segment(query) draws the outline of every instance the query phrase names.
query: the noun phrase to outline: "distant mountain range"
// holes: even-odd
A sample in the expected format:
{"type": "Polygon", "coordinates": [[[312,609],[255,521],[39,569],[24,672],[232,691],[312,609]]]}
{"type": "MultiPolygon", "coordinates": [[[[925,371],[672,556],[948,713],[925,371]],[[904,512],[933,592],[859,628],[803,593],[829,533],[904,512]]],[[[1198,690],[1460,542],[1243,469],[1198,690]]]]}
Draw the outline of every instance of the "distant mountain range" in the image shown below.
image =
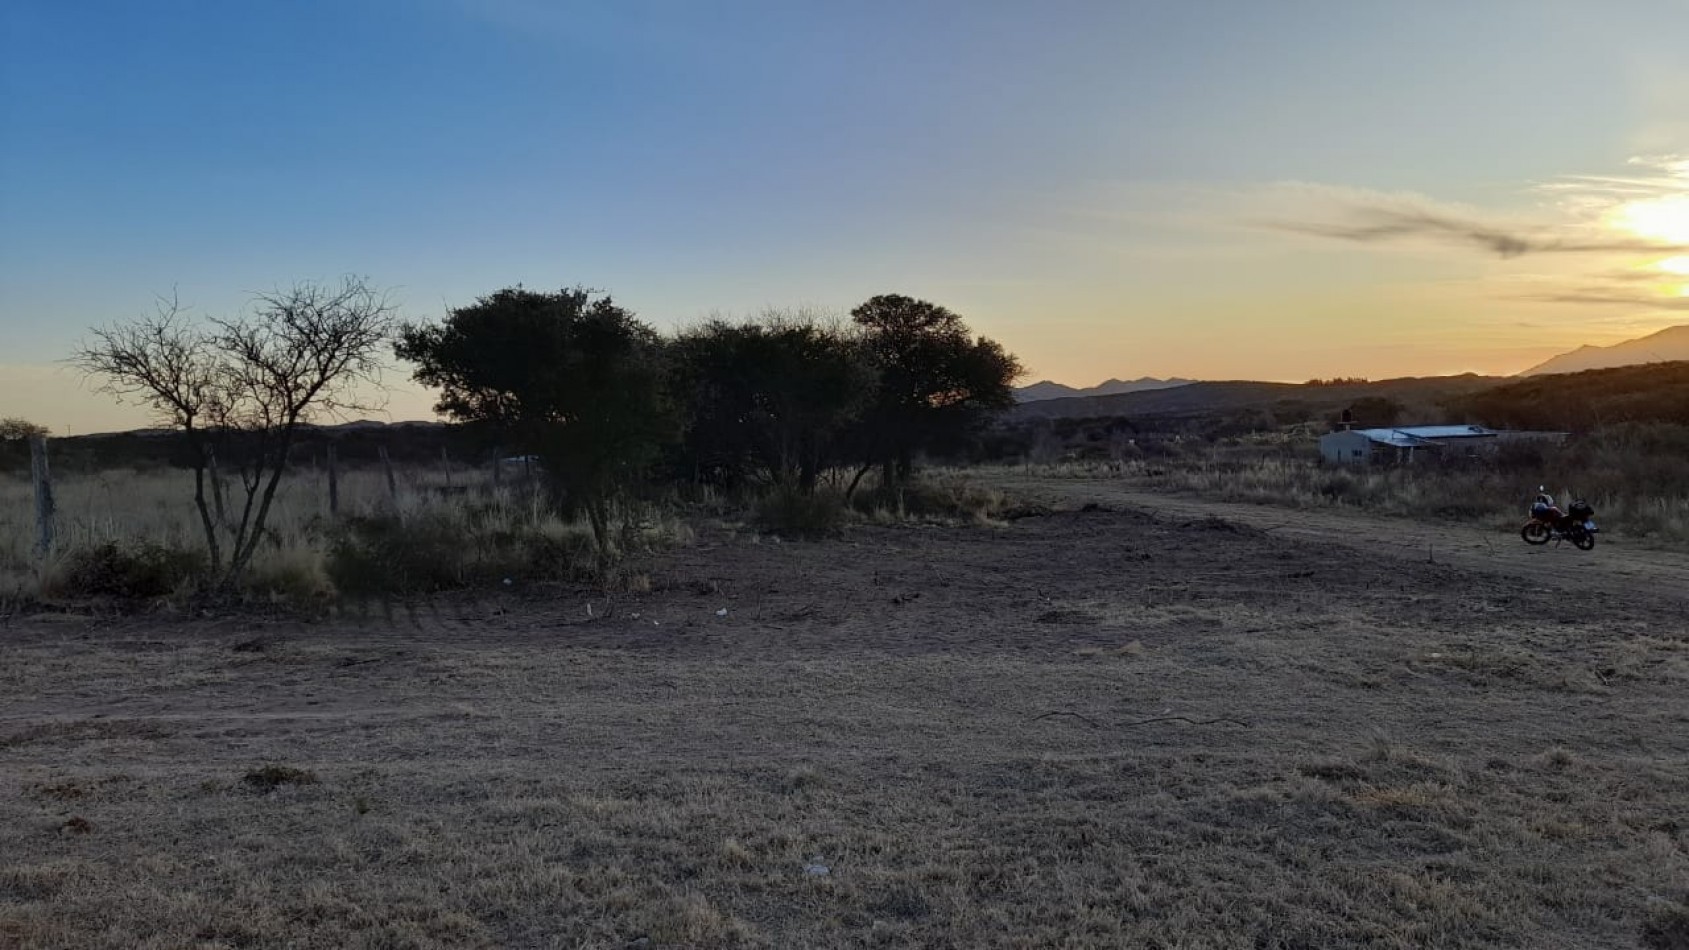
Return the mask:
{"type": "Polygon", "coordinates": [[[1045,380],[1015,389],[1016,400],[1022,403],[1042,400],[1079,397],[1104,396],[1172,388],[1189,384],[1192,380],[1177,378],[1161,379],[1148,377],[1133,380],[1110,379],[1096,386],[1081,389],[1045,380]]]}
{"type": "Polygon", "coordinates": [[[1689,323],[1664,329],[1648,336],[1605,347],[1587,345],[1552,358],[1519,374],[1523,376],[1570,373],[1596,369],[1605,369],[1638,364],[1689,360],[1689,323]]]}
{"type": "MultiPolygon", "coordinates": [[[[1145,377],[1131,380],[1111,379],[1093,387],[1079,388],[1045,380],[1015,389],[1016,402],[1023,405],[1054,400],[1092,400],[1197,386],[1189,392],[1147,402],[1140,400],[1117,406],[1112,401],[1067,403],[1031,413],[1036,416],[1060,416],[1130,407],[1136,409],[1205,405],[1217,396],[1219,402],[1231,404],[1250,401],[1241,394],[1291,396],[1301,387],[1285,384],[1226,382],[1211,384],[1189,379],[1145,377]]],[[[1608,346],[1584,346],[1518,373],[1518,377],[1578,372],[1650,363],[1689,361],[1689,324],[1670,327],[1642,338],[1608,346]]],[[[1385,381],[1355,388],[1354,395],[1373,394],[1371,390],[1401,388],[1402,381],[1385,381]]],[[[1457,391],[1467,391],[1478,377],[1445,377],[1457,391]]],[[[1441,384],[1425,381],[1417,386],[1434,387],[1441,384]]],[[[1331,389],[1321,395],[1336,395],[1331,389]]]]}
{"type": "Polygon", "coordinates": [[[1470,375],[1300,384],[1251,381],[1195,381],[1136,392],[1040,399],[1022,402],[1008,413],[1008,421],[1018,423],[1041,419],[1127,417],[1138,419],[1166,419],[1192,418],[1292,403],[1312,412],[1336,412],[1364,397],[1384,397],[1408,406],[1434,406],[1449,398],[1462,396],[1502,383],[1506,378],[1470,375]]]}

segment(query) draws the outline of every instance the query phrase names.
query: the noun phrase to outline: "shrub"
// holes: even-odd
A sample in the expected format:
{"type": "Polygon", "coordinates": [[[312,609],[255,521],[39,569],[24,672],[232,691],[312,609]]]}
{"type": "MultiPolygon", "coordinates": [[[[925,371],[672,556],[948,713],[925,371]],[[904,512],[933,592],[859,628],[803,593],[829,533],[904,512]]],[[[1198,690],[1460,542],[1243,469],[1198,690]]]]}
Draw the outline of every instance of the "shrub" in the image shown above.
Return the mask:
{"type": "Polygon", "coordinates": [[[567,577],[599,564],[591,532],[583,527],[543,521],[535,523],[507,521],[505,512],[424,510],[402,518],[390,514],[350,519],[332,535],[325,565],[328,577],[340,594],[354,597],[430,593],[478,583],[495,583],[507,578],[567,577]]]}
{"type": "Polygon", "coordinates": [[[1355,493],[1356,485],[1356,479],[1352,474],[1346,471],[1336,471],[1321,479],[1317,486],[1318,493],[1325,498],[1335,501],[1339,501],[1355,493]]]}
{"type": "Polygon", "coordinates": [[[900,519],[905,518],[945,520],[987,521],[1002,515],[1009,508],[1009,500],[1003,492],[978,485],[958,475],[926,473],[901,487],[893,489],[880,488],[857,495],[853,502],[858,509],[866,512],[885,511],[900,519]]]}
{"type": "Polygon", "coordinates": [[[430,515],[416,516],[407,521],[390,514],[349,519],[332,538],[326,561],[327,574],[341,594],[353,596],[431,592],[462,585],[465,549],[461,532],[447,519],[430,515]]]}
{"type": "Polygon", "coordinates": [[[242,589],[250,594],[269,597],[299,605],[329,600],[336,590],[327,574],[321,553],[309,547],[296,546],[273,551],[261,552],[242,579],[242,589]]]}
{"type": "Polygon", "coordinates": [[[247,772],[241,780],[249,787],[261,794],[267,794],[285,784],[300,785],[317,784],[318,778],[313,772],[292,767],[279,765],[268,765],[247,772]]]}
{"type": "Polygon", "coordinates": [[[813,538],[825,537],[837,534],[842,527],[845,516],[845,508],[839,496],[826,492],[804,493],[791,486],[778,486],[758,501],[755,514],[757,523],[766,530],[798,537],[813,538]]]}
{"type": "Polygon", "coordinates": [[[51,593],[73,598],[110,597],[129,599],[142,599],[166,596],[204,573],[207,566],[203,554],[146,542],[117,543],[107,542],[72,551],[44,585],[51,593]]]}

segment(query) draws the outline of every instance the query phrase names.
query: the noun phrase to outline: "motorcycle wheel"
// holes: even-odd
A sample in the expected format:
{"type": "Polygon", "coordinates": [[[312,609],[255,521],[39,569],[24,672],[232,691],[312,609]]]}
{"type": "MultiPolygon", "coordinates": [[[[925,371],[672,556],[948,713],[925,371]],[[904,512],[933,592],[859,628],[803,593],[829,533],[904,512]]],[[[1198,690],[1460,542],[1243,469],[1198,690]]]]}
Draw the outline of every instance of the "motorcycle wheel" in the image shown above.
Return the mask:
{"type": "Polygon", "coordinates": [[[1578,549],[1586,551],[1594,549],[1595,544],[1595,537],[1591,534],[1585,531],[1579,531],[1569,538],[1578,549]]]}
{"type": "Polygon", "coordinates": [[[1546,544],[1551,539],[1551,530],[1547,524],[1534,520],[1526,523],[1521,529],[1520,536],[1527,544],[1536,545],[1546,544]]]}

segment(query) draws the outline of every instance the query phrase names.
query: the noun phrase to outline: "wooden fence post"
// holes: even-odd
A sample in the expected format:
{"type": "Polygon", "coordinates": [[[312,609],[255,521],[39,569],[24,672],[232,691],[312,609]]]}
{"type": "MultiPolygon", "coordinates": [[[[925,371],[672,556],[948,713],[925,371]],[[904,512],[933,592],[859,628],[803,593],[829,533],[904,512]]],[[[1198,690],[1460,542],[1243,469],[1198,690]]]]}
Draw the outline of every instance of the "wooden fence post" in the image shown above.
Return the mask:
{"type": "Polygon", "coordinates": [[[55,511],[47,449],[46,436],[36,435],[30,438],[31,466],[36,506],[37,532],[37,553],[44,558],[52,549],[55,539],[55,511]]]}
{"type": "Polygon", "coordinates": [[[398,510],[398,502],[396,480],[395,475],[386,446],[379,446],[378,453],[384,467],[390,502],[394,510],[398,510]]]}
{"type": "Polygon", "coordinates": [[[454,488],[453,469],[448,448],[442,444],[441,451],[441,457],[445,475],[445,482],[448,490],[454,488]]]}
{"type": "Polygon", "coordinates": [[[215,448],[207,448],[208,472],[211,482],[216,520],[219,525],[227,525],[224,491],[224,485],[221,479],[215,448]]]}
{"type": "Polygon", "coordinates": [[[327,445],[326,452],[326,461],[328,480],[329,506],[331,517],[337,517],[339,513],[339,499],[337,453],[336,446],[332,442],[327,445]]]}

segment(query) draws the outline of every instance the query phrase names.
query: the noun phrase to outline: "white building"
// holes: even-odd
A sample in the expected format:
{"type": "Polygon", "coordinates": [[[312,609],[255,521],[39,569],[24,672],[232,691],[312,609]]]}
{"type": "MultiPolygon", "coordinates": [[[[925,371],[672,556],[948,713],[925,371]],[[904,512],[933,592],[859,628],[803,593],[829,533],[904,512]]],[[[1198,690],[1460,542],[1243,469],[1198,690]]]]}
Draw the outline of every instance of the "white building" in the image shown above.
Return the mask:
{"type": "Polygon", "coordinates": [[[1323,435],[1319,441],[1322,458],[1328,462],[1347,464],[1364,464],[1372,462],[1411,462],[1416,454],[1440,452],[1454,447],[1466,455],[1495,444],[1503,435],[1512,435],[1476,425],[1438,425],[1344,430],[1323,435]]]}

